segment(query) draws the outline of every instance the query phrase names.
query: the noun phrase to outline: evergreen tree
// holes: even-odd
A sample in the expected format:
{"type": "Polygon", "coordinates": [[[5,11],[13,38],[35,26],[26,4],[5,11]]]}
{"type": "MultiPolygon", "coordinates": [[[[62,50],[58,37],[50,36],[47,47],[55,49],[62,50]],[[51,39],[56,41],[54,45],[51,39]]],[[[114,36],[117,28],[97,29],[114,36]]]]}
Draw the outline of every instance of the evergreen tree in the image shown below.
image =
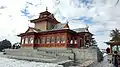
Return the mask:
{"type": "Polygon", "coordinates": [[[12,47],[12,49],[18,49],[22,46],[19,45],[21,44],[17,42],[18,43],[14,43],[12,47]]]}
{"type": "Polygon", "coordinates": [[[92,39],[91,41],[91,45],[97,45],[97,43],[95,39],[92,39]]]}
{"type": "Polygon", "coordinates": [[[111,37],[112,37],[111,41],[120,41],[120,32],[116,27],[116,29],[111,31],[110,36],[111,37]]]}
{"type": "MultiPolygon", "coordinates": [[[[117,28],[113,30],[112,30],[110,34],[111,35],[109,36],[113,38],[109,41],[120,42],[120,32],[117,28]]],[[[117,44],[116,50],[119,51],[119,48],[117,44]]]]}
{"type": "Polygon", "coordinates": [[[2,51],[2,50],[7,48],[11,48],[11,42],[8,40],[6,39],[0,42],[0,51],[2,51]]]}

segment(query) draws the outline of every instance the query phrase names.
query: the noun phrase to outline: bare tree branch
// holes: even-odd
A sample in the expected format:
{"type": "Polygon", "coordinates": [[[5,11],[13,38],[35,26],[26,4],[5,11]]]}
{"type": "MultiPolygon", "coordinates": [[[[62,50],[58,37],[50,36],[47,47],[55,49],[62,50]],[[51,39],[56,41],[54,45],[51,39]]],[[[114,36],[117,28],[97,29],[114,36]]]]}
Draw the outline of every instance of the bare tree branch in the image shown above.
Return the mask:
{"type": "Polygon", "coordinates": [[[119,0],[117,0],[116,5],[115,3],[115,7],[119,2],[119,0]]]}

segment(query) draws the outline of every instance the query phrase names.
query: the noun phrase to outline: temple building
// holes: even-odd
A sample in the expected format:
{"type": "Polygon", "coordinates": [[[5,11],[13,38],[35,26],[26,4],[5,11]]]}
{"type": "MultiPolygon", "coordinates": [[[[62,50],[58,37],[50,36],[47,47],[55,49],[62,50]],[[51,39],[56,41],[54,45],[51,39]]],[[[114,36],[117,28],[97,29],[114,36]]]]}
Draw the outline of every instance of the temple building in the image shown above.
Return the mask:
{"type": "Polygon", "coordinates": [[[115,51],[119,52],[120,50],[120,41],[115,41],[109,40],[111,41],[105,42],[105,43],[110,46],[110,53],[113,53],[115,51]]]}
{"type": "Polygon", "coordinates": [[[49,48],[80,48],[86,46],[90,46],[91,44],[91,42],[93,34],[89,32],[88,27],[75,29],[70,29],[69,24],[68,26],[68,22],[66,23],[62,23],[56,20],[56,19],[52,13],[48,12],[48,10],[45,11],[40,13],[39,17],[36,19],[30,20],[30,22],[35,24],[35,26],[33,27],[29,27],[25,33],[22,33],[17,36],[21,37],[21,43],[20,41],[22,48],[44,48],[42,47],[49,48]]]}

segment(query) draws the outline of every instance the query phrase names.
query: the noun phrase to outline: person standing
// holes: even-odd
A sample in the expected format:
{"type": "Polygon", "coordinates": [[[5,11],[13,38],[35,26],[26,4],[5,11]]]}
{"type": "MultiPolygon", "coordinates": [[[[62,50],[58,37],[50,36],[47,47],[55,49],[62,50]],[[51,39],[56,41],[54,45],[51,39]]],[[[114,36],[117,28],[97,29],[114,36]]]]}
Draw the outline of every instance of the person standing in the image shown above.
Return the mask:
{"type": "Polygon", "coordinates": [[[117,51],[114,51],[114,54],[112,55],[112,59],[114,67],[119,67],[119,60],[120,56],[119,56],[117,51]]]}
{"type": "Polygon", "coordinates": [[[110,48],[108,46],[106,50],[107,54],[111,53],[110,52],[110,48]]]}

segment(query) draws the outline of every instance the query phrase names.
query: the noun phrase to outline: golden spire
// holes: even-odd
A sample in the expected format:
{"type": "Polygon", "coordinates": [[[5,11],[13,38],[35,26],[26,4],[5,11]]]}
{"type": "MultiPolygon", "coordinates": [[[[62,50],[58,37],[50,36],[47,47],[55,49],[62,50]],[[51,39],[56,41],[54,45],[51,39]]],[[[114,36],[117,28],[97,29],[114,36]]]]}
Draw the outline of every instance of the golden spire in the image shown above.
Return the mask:
{"type": "Polygon", "coordinates": [[[48,11],[48,7],[46,7],[46,11],[48,11]]]}
{"type": "Polygon", "coordinates": [[[89,27],[86,23],[86,27],[88,30],[89,27]]]}
{"type": "Polygon", "coordinates": [[[69,23],[68,19],[67,21],[66,19],[67,25],[69,23]]]}
{"type": "Polygon", "coordinates": [[[67,25],[69,23],[67,20],[67,25]]]}
{"type": "Polygon", "coordinates": [[[86,23],[86,29],[87,31],[89,27],[86,23]]]}

